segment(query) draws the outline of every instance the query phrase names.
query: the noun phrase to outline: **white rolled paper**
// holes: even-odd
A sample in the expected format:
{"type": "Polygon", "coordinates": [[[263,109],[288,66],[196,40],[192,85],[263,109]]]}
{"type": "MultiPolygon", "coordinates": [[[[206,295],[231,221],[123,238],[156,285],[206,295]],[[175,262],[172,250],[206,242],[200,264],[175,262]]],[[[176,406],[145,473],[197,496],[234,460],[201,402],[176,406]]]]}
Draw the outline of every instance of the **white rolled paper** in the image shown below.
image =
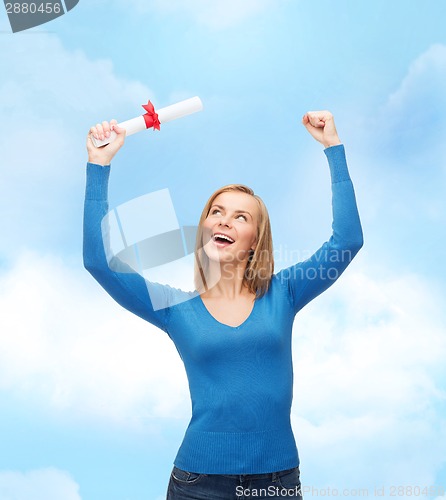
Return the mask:
{"type": "MultiPolygon", "coordinates": [[[[160,109],[155,111],[158,115],[159,122],[162,124],[194,113],[203,110],[203,105],[201,99],[197,96],[160,109]]],[[[147,129],[143,114],[137,117],[117,124],[118,126],[124,128],[126,131],[126,136],[128,136],[147,129]]],[[[91,140],[96,147],[100,147],[110,143],[116,138],[117,134],[113,131],[112,131],[109,138],[102,140],[97,140],[91,134],[91,140]]]]}

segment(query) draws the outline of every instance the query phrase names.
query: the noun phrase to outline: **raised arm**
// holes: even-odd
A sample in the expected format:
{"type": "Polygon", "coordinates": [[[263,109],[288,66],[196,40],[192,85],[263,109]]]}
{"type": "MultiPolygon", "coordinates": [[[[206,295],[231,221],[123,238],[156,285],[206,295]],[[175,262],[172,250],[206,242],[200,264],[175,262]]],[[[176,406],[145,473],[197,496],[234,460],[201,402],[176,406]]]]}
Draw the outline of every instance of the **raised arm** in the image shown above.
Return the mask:
{"type": "MultiPolygon", "coordinates": [[[[108,264],[106,253],[108,245],[108,233],[102,231],[101,224],[103,217],[108,213],[108,184],[111,160],[124,143],[125,137],[125,130],[116,126],[116,119],[91,128],[87,138],[88,161],[87,166],[87,180],[84,211],[84,229],[83,250],[84,266],[102,287],[121,305],[125,308],[167,332],[168,308],[154,310],[150,296],[162,297],[169,293],[169,287],[154,283],[147,282],[143,277],[127,266],[125,272],[116,272],[111,270],[108,264]],[[97,148],[91,143],[90,134],[98,138],[108,137],[112,129],[118,134],[117,139],[105,147],[97,148]]],[[[164,303],[168,303],[169,298],[165,297],[164,303]]],[[[124,268],[125,264],[120,267],[124,268]]]]}
{"type": "Polygon", "coordinates": [[[309,259],[282,270],[277,275],[278,279],[287,284],[295,314],[309,302],[333,284],[343,272],[363,245],[363,235],[353,187],[347,167],[344,147],[338,137],[331,112],[317,112],[307,113],[303,118],[303,123],[314,138],[324,145],[330,171],[332,187],[332,236],[309,259]]]}

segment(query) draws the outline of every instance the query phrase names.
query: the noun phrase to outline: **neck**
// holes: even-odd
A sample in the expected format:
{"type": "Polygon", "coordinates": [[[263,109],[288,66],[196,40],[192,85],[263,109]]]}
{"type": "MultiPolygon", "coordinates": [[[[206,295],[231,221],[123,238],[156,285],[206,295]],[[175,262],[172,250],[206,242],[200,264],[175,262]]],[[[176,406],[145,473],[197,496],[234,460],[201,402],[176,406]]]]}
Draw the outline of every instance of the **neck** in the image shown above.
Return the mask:
{"type": "Polygon", "coordinates": [[[207,281],[209,287],[207,291],[201,295],[210,298],[217,298],[236,299],[236,298],[249,293],[247,288],[243,283],[244,273],[247,265],[246,261],[235,264],[229,263],[220,263],[211,261],[209,268],[209,277],[207,281]]]}

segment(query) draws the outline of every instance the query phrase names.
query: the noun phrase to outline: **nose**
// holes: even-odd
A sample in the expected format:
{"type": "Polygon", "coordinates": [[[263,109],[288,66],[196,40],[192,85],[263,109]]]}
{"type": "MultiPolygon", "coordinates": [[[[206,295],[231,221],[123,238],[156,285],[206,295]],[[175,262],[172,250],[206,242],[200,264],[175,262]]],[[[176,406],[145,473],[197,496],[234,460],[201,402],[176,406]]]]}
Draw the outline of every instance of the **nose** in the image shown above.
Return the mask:
{"type": "Polygon", "coordinates": [[[225,225],[229,227],[230,223],[229,222],[230,218],[227,214],[226,216],[222,216],[219,222],[219,225],[225,225]]]}

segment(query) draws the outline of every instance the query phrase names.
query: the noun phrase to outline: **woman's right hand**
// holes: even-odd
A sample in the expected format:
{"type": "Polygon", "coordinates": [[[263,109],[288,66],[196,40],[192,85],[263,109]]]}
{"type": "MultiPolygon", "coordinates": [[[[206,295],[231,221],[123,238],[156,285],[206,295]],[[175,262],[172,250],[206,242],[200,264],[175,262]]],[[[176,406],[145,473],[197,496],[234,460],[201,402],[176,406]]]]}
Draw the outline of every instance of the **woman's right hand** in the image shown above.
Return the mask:
{"type": "Polygon", "coordinates": [[[87,140],[88,162],[105,166],[110,164],[113,158],[122,146],[125,140],[126,130],[118,126],[117,125],[117,121],[113,119],[110,122],[104,121],[100,124],[91,127],[87,136],[87,140]],[[102,140],[110,136],[111,131],[114,131],[117,135],[114,141],[104,146],[96,147],[93,143],[91,137],[92,136],[97,139],[102,140]]]}

